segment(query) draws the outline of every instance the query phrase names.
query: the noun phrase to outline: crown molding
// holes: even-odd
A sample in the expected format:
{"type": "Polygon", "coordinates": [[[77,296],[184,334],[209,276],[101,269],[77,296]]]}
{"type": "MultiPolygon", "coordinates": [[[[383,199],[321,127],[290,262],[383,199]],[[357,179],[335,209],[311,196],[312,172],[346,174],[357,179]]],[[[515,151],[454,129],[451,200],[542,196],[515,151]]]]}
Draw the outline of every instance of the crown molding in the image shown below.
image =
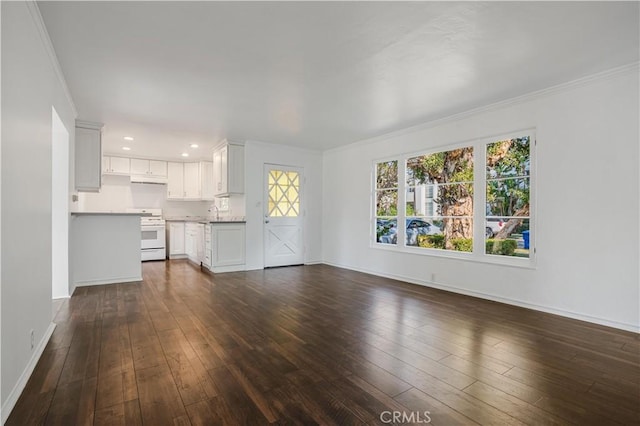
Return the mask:
{"type": "Polygon", "coordinates": [[[369,138],[364,139],[345,145],[326,150],[325,152],[338,152],[352,147],[362,146],[413,133],[464,119],[481,113],[495,111],[506,107],[520,104],[559,93],[565,92],[597,82],[608,80],[627,73],[636,73],[640,72],[640,62],[634,62],[629,64],[607,70],[546,88],[531,92],[518,96],[440,118],[431,120],[412,126],[369,138]]]}
{"type": "Polygon", "coordinates": [[[36,1],[30,0],[25,2],[35,24],[38,29],[39,34],[44,47],[49,57],[51,64],[64,92],[65,96],[71,107],[74,117],[78,116],[77,110],[67,84],[52,43],[36,1]]]}

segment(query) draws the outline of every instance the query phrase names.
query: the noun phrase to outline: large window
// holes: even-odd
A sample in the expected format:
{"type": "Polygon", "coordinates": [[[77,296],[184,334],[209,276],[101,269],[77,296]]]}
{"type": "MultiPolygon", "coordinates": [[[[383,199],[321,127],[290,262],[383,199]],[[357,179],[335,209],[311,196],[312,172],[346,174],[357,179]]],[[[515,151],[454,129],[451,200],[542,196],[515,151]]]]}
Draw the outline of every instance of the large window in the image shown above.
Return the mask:
{"type": "Polygon", "coordinates": [[[395,250],[404,250],[419,253],[459,256],[480,260],[517,263],[531,257],[532,247],[531,223],[532,131],[512,137],[478,141],[449,149],[414,154],[374,163],[375,175],[374,195],[375,199],[375,244],[391,246],[395,250]]]}
{"type": "Polygon", "coordinates": [[[473,146],[463,148],[413,157],[406,159],[406,221],[405,242],[407,246],[471,252],[473,245],[473,180],[474,176],[473,159],[473,146]]]}

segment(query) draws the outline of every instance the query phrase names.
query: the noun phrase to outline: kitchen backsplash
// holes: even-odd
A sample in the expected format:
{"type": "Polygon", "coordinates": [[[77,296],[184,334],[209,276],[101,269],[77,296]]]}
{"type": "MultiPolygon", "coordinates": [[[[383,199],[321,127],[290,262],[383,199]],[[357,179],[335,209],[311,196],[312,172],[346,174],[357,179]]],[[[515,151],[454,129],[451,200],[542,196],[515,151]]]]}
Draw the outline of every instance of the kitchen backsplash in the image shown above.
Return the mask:
{"type": "MultiPolygon", "coordinates": [[[[105,175],[103,179],[101,191],[97,193],[79,193],[77,211],[123,211],[129,208],[162,208],[164,216],[208,216],[213,201],[179,201],[166,199],[166,185],[148,184],[131,184],[128,176],[113,176],[105,175]]],[[[229,198],[229,211],[220,211],[221,216],[245,216],[244,196],[229,198]]]]}

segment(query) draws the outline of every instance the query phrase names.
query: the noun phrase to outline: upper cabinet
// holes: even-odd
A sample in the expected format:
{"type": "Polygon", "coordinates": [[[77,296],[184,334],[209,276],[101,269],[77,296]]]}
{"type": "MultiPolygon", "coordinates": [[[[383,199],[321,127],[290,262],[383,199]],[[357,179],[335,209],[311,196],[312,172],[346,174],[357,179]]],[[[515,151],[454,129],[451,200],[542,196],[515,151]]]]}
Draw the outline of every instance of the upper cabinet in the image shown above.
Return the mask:
{"type": "Polygon", "coordinates": [[[198,200],[201,198],[199,166],[199,163],[184,163],[184,198],[188,200],[198,200]]]}
{"type": "Polygon", "coordinates": [[[219,197],[225,197],[234,194],[244,194],[244,144],[237,142],[225,141],[214,149],[213,156],[213,186],[214,196],[219,197]]]}
{"type": "Polygon", "coordinates": [[[167,162],[163,161],[156,160],[136,159],[131,159],[131,175],[144,175],[165,178],[167,177],[167,162]]]}
{"type": "Polygon", "coordinates": [[[101,186],[102,152],[102,123],[98,123],[76,120],[75,139],[75,187],[77,191],[84,192],[98,192],[101,186]]]}
{"type": "Polygon", "coordinates": [[[200,165],[201,198],[204,200],[214,200],[214,184],[213,179],[214,173],[213,162],[206,162],[204,161],[199,163],[200,165]]]}
{"type": "Polygon", "coordinates": [[[188,163],[172,162],[168,162],[168,169],[167,199],[174,200],[213,200],[213,166],[211,162],[188,163]]]}
{"type": "Polygon", "coordinates": [[[102,174],[117,175],[130,175],[130,158],[118,157],[103,156],[102,161],[102,174]]]}
{"type": "Polygon", "coordinates": [[[178,162],[168,162],[168,172],[167,195],[167,199],[184,199],[184,163],[178,162]]]}

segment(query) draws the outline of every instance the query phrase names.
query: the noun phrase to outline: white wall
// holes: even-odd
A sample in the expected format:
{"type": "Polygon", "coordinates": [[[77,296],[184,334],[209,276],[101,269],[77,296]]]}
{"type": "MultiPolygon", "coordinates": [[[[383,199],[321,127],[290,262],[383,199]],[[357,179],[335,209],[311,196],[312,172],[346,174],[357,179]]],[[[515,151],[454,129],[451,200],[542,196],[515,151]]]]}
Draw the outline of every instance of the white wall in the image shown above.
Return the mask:
{"type": "Polygon", "coordinates": [[[264,177],[264,164],[274,164],[299,167],[303,168],[306,181],[303,187],[303,209],[305,216],[303,231],[305,242],[304,263],[314,263],[322,261],[322,154],[316,151],[305,150],[286,146],[249,141],[245,145],[245,188],[246,210],[246,269],[260,269],[264,267],[263,243],[264,239],[263,221],[265,210],[263,204],[263,199],[265,190],[264,177]]]}
{"type": "Polygon", "coordinates": [[[51,182],[52,196],[52,299],[69,297],[69,179],[69,133],[54,108],[52,106],[52,133],[51,137],[52,151],[52,177],[51,182]]]}
{"type": "Polygon", "coordinates": [[[148,184],[131,184],[129,176],[122,176],[104,175],[101,189],[99,193],[79,193],[79,201],[76,208],[77,211],[124,211],[128,208],[162,208],[164,216],[207,216],[207,210],[213,201],[179,201],[166,199],[166,185],[148,184]]]}
{"type": "Polygon", "coordinates": [[[512,303],[636,331],[640,330],[639,249],[638,239],[639,231],[639,73],[637,64],[572,84],[449,119],[324,153],[323,208],[323,258],[327,263],[422,284],[512,303]],[[533,270],[389,251],[369,247],[371,207],[370,201],[372,160],[387,156],[502,134],[533,127],[537,128],[537,214],[535,225],[537,248],[537,268],[533,270]],[[436,274],[436,283],[430,282],[431,272],[436,274]]]}
{"type": "Polygon", "coordinates": [[[35,3],[15,2],[1,2],[2,14],[2,117],[2,155],[0,168],[2,188],[1,247],[1,359],[0,385],[3,421],[7,417],[51,332],[52,256],[52,220],[51,193],[52,159],[51,140],[52,130],[51,107],[55,108],[67,129],[74,129],[75,110],[53,61],[52,51],[47,49],[50,44],[35,3]],[[36,346],[31,350],[30,332],[33,328],[36,346]]]}

